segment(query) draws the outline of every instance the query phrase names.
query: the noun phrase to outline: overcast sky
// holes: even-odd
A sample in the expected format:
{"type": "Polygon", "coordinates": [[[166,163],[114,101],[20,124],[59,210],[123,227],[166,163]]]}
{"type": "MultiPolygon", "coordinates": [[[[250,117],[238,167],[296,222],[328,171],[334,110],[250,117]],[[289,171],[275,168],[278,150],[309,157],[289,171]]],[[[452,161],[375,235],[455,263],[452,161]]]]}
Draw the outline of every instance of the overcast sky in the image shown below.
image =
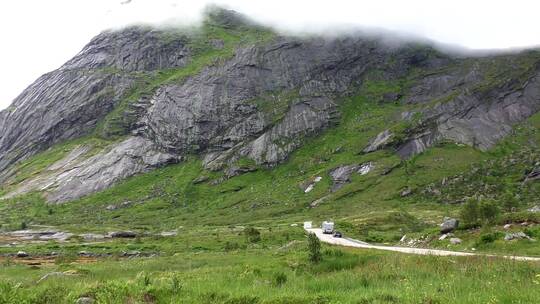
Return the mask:
{"type": "Polygon", "coordinates": [[[135,23],[193,23],[199,20],[202,9],[209,3],[221,4],[250,16],[259,21],[283,30],[300,32],[311,31],[328,31],[345,25],[379,28],[427,38],[443,43],[454,44],[473,49],[502,49],[520,47],[530,47],[540,45],[540,0],[534,0],[379,0],[270,0],[115,0],[0,0],[0,38],[2,42],[0,49],[0,109],[7,107],[18,94],[39,76],[58,67],[73,56],[95,35],[105,29],[135,23]]]}

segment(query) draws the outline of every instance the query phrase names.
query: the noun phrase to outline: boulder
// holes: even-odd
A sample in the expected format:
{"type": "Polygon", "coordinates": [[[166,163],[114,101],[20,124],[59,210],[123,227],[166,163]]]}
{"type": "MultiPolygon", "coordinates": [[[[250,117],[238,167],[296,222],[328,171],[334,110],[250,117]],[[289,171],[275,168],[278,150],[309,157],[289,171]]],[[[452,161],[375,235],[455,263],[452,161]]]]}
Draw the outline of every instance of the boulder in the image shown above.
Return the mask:
{"type": "Polygon", "coordinates": [[[440,226],[440,232],[443,234],[451,232],[457,228],[459,224],[459,222],[457,219],[451,218],[445,218],[443,222],[440,226]]]}
{"type": "Polygon", "coordinates": [[[95,302],[93,298],[87,297],[81,297],[76,300],[75,304],[93,304],[95,302]]]}
{"type": "Polygon", "coordinates": [[[458,238],[450,238],[449,242],[454,245],[461,244],[462,242],[462,240],[458,238]]]}
{"type": "Polygon", "coordinates": [[[400,192],[400,196],[403,197],[410,196],[408,195],[412,194],[412,189],[408,187],[406,188],[400,192]]]}
{"type": "Polygon", "coordinates": [[[517,232],[515,233],[507,233],[504,238],[505,241],[509,241],[517,239],[523,239],[534,240],[528,236],[528,235],[523,232],[517,232]]]}
{"type": "Polygon", "coordinates": [[[72,233],[62,232],[58,232],[51,235],[47,234],[48,235],[43,235],[38,238],[41,240],[54,240],[62,242],[64,242],[70,239],[73,235],[72,233]]]}
{"type": "Polygon", "coordinates": [[[88,233],[86,234],[81,234],[80,237],[81,237],[86,241],[103,240],[105,237],[105,235],[99,234],[88,233]]]}
{"type": "Polygon", "coordinates": [[[16,255],[16,257],[20,258],[24,258],[29,256],[29,254],[24,251],[18,251],[16,255]]]}
{"type": "Polygon", "coordinates": [[[136,250],[134,250],[132,251],[123,252],[122,255],[122,256],[127,257],[139,257],[141,254],[141,252],[136,250]]]}
{"type": "Polygon", "coordinates": [[[138,235],[134,232],[130,231],[118,231],[116,232],[110,232],[109,235],[110,237],[115,238],[134,238],[138,235]]]}

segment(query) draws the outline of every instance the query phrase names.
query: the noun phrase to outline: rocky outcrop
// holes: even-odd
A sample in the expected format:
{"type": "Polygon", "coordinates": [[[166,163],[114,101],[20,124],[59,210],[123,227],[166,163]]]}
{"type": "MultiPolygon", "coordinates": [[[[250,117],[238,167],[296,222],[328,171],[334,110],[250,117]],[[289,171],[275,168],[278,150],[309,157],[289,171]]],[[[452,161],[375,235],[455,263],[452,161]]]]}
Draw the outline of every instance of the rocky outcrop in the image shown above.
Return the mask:
{"type": "Polygon", "coordinates": [[[255,46],[239,49],[231,60],[222,65],[209,67],[194,77],[181,84],[172,84],[159,89],[153,97],[145,115],[138,122],[138,133],[153,140],[164,149],[180,154],[190,152],[212,155],[206,162],[208,168],[221,168],[231,158],[246,156],[261,164],[272,166],[285,159],[290,152],[299,146],[304,137],[314,135],[335,123],[339,115],[334,97],[347,91],[354,83],[359,81],[366,69],[380,60],[377,56],[369,55],[384,51],[369,47],[373,42],[353,38],[329,40],[286,38],[281,38],[276,42],[263,46],[255,46]],[[259,95],[279,95],[280,93],[297,91],[297,97],[291,98],[282,118],[275,121],[268,119],[266,113],[253,102],[259,95]]]}
{"type": "MultiPolygon", "coordinates": [[[[363,152],[371,152],[391,145],[396,147],[396,151],[403,159],[424,151],[438,142],[447,141],[469,145],[484,151],[492,147],[511,132],[514,125],[528,118],[540,110],[540,69],[533,67],[526,81],[519,85],[515,85],[516,79],[509,78],[500,85],[492,88],[489,93],[481,92],[479,88],[483,75],[475,69],[461,79],[443,76],[424,78],[420,84],[412,88],[407,94],[406,102],[419,103],[431,100],[440,101],[417,112],[413,115],[420,118],[402,137],[399,142],[394,142],[388,129],[375,136],[363,152]]],[[[404,113],[405,120],[413,120],[411,113],[404,113]]]]}
{"type": "Polygon", "coordinates": [[[38,176],[24,182],[14,191],[7,194],[5,198],[13,197],[20,194],[32,191],[43,191],[49,202],[63,202],[78,198],[107,188],[116,182],[138,173],[147,171],[157,167],[180,161],[179,156],[161,152],[155,148],[152,142],[140,137],[131,137],[114,146],[108,151],[104,151],[85,159],[81,152],[84,148],[76,149],[63,159],[53,164],[38,176]]]}

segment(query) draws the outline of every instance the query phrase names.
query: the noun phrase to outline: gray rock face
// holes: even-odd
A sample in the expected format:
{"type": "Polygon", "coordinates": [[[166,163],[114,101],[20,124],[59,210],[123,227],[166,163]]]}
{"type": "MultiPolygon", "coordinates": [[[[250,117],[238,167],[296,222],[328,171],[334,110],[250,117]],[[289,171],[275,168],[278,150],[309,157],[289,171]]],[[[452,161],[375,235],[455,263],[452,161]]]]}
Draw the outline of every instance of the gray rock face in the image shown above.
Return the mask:
{"type": "Polygon", "coordinates": [[[89,134],[100,120],[109,113],[134,84],[138,76],[134,72],[143,73],[161,69],[183,66],[189,58],[189,52],[184,45],[185,38],[179,36],[174,39],[158,39],[166,32],[141,28],[130,28],[116,32],[106,32],[97,36],[76,56],[59,69],[42,76],[13,101],[11,106],[0,113],[0,183],[7,177],[3,174],[6,168],[15,163],[60,142],[89,134]]]}
{"type": "Polygon", "coordinates": [[[137,124],[139,133],[154,140],[163,148],[178,153],[194,152],[212,154],[206,163],[208,168],[220,168],[229,159],[240,156],[247,156],[260,164],[273,165],[285,159],[290,152],[298,147],[303,137],[313,135],[332,125],[339,116],[332,96],[342,93],[359,80],[368,66],[379,59],[368,54],[382,51],[369,48],[371,42],[353,38],[337,40],[308,40],[281,38],[276,42],[263,46],[254,46],[238,50],[234,58],[222,65],[209,67],[184,83],[165,86],[156,92],[145,114],[137,124]],[[260,95],[274,95],[298,90],[299,95],[284,111],[283,117],[275,123],[252,102],[260,95]]]}
{"type": "Polygon", "coordinates": [[[7,198],[31,191],[38,190],[44,191],[49,202],[65,202],[97,191],[104,190],[116,182],[138,173],[147,171],[153,168],[180,161],[182,159],[176,155],[161,152],[157,150],[151,141],[138,137],[130,137],[113,147],[108,151],[104,151],[86,159],[80,159],[73,156],[74,152],[81,152],[77,149],[65,158],[54,164],[37,177],[24,182],[14,191],[4,196],[7,198]]]}
{"type": "MultiPolygon", "coordinates": [[[[499,141],[510,133],[513,125],[526,119],[540,110],[540,69],[536,71],[520,88],[513,88],[501,87],[488,94],[469,91],[469,87],[476,85],[481,77],[474,69],[466,76],[460,80],[453,80],[446,78],[436,80],[428,78],[423,80],[423,84],[412,88],[408,100],[415,103],[447,98],[451,92],[462,92],[448,101],[436,103],[433,107],[428,107],[419,113],[422,118],[417,127],[410,130],[407,138],[397,149],[397,153],[403,158],[407,158],[415,154],[421,153],[434,144],[443,140],[469,145],[484,151],[492,147],[499,141]],[[438,85],[429,86],[434,80],[438,85]]],[[[389,136],[389,131],[384,131],[372,140],[363,152],[371,152],[386,146],[393,141],[389,136]]]]}
{"type": "Polygon", "coordinates": [[[440,226],[440,230],[441,234],[445,234],[451,232],[457,228],[459,224],[459,221],[453,218],[445,218],[443,222],[440,226]]]}

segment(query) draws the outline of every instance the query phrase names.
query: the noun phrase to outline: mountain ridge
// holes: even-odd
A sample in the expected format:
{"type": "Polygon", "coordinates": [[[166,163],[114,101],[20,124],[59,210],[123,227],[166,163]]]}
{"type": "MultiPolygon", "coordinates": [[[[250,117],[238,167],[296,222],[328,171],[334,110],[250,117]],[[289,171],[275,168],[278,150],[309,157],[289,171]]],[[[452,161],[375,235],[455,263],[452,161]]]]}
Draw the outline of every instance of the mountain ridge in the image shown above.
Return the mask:
{"type": "Polygon", "coordinates": [[[0,112],[0,182],[9,185],[8,197],[39,190],[52,202],[65,202],[105,189],[130,176],[181,161],[192,154],[199,155],[206,169],[240,173],[237,164],[245,159],[257,166],[273,167],[286,160],[291,152],[302,146],[306,138],[315,137],[338,124],[342,115],[340,101],[344,96],[369,95],[365,90],[366,83],[386,82],[384,93],[374,102],[402,104],[409,108],[401,113],[401,117],[381,130],[363,150],[368,153],[382,149],[394,150],[405,160],[443,141],[466,144],[484,150],[491,148],[512,131],[512,126],[530,117],[540,109],[539,51],[475,58],[459,58],[443,54],[428,46],[411,43],[389,49],[382,41],[353,35],[331,38],[282,36],[264,28],[255,26],[236,13],[224,10],[210,12],[202,28],[195,31],[153,29],[146,27],[133,27],[118,31],[107,31],[97,36],[76,56],[59,69],[43,76],[21,94],[7,110],[0,112]],[[89,158],[83,153],[50,171],[45,167],[28,179],[17,182],[17,164],[57,144],[86,136],[94,137],[111,145],[89,158]]]}

